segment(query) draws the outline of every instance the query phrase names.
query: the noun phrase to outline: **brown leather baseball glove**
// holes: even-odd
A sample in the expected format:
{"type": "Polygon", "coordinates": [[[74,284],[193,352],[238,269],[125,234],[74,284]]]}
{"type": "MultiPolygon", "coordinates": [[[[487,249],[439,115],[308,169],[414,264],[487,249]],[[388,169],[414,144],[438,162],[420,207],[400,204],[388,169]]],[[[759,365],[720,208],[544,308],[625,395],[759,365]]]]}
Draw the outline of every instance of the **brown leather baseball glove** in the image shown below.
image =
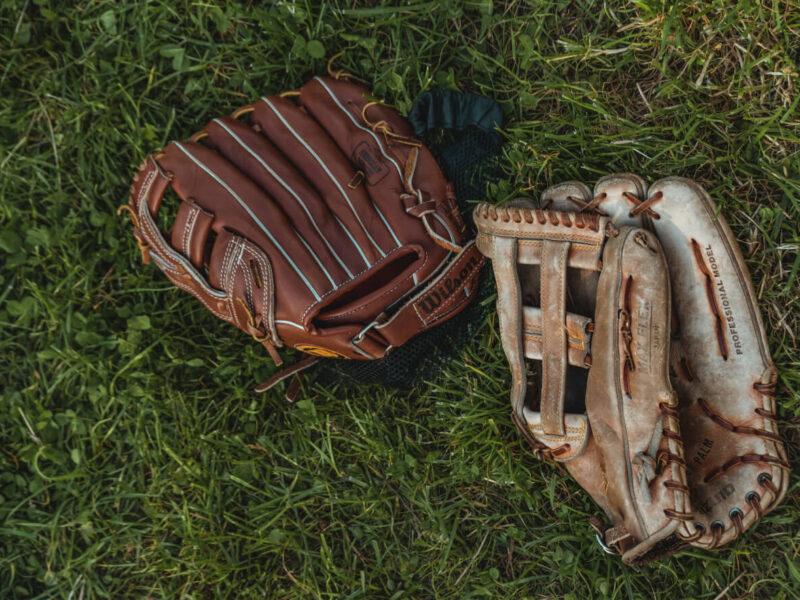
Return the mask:
{"type": "Polygon", "coordinates": [[[777,374],[772,361],[749,272],[731,230],[706,191],[694,181],[678,177],[665,178],[648,187],[645,180],[636,175],[625,173],[606,176],[596,183],[593,193],[583,183],[569,182],[554,187],[542,197],[544,207],[575,210],[605,215],[617,226],[631,225],[648,227],[658,237],[666,255],[671,280],[675,313],[672,323],[671,380],[678,394],[689,484],[698,534],[693,545],[710,549],[732,541],[780,502],[789,485],[789,465],[777,424],[775,397],[777,374]]]}
{"type": "Polygon", "coordinates": [[[331,77],[315,77],[296,92],[266,97],[213,121],[187,141],[172,141],[164,150],[146,159],[134,179],[128,209],[145,263],[152,260],[176,286],[196,296],[213,314],[252,335],[280,363],[275,347],[290,346],[316,356],[376,360],[416,335],[456,315],[471,301],[483,259],[466,236],[454,196],[430,152],[412,134],[409,125],[395,110],[371,100],[367,90],[340,71],[331,77]],[[169,237],[156,224],[159,209],[170,188],[181,199],[169,237]]]}
{"type": "MultiPolygon", "coordinates": [[[[498,291],[497,304],[501,340],[512,372],[512,419],[529,442],[536,455],[561,463],[604,510],[610,527],[598,519],[591,520],[606,550],[620,553],[626,564],[642,564],[667,556],[686,546],[686,540],[695,534],[678,419],[677,399],[668,379],[670,310],[670,282],[662,249],[653,233],[634,227],[613,228],[608,218],[592,214],[537,210],[530,201],[519,200],[497,207],[480,203],[473,212],[478,231],[477,246],[492,262],[498,291]],[[528,372],[539,384],[528,386],[528,372]]],[[[563,199],[576,191],[564,188],[559,191],[563,199]]]]}

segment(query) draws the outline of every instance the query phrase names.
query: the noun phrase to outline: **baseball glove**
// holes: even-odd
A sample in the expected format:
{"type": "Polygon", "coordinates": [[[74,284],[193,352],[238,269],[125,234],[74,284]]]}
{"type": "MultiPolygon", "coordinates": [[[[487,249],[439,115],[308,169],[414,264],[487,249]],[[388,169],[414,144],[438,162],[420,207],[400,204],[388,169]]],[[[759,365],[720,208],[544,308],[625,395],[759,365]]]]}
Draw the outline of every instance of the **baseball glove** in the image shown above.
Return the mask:
{"type": "Polygon", "coordinates": [[[568,182],[552,189],[569,191],[543,196],[543,205],[558,209],[582,210],[605,215],[617,226],[629,225],[644,226],[655,233],[664,248],[672,286],[674,311],[670,364],[671,380],[678,394],[688,479],[699,537],[692,543],[703,548],[713,548],[732,541],[781,501],[789,484],[789,466],[776,421],[775,395],[777,372],[773,366],[751,279],[733,234],[706,191],[694,181],[677,177],[665,178],[648,187],[643,178],[630,174],[613,174],[598,180],[593,193],[582,183],[568,182]]]}
{"type": "Polygon", "coordinates": [[[483,258],[466,236],[454,195],[429,151],[412,136],[409,126],[396,111],[369,99],[368,91],[341,71],[332,77],[316,77],[296,92],[264,97],[252,104],[215,119],[187,141],[176,141],[143,162],[131,190],[129,212],[145,263],[151,259],[176,286],[194,295],[216,316],[239,327],[263,344],[278,364],[282,361],[274,348],[288,345],[315,356],[360,359],[379,359],[414,336],[458,314],[471,300],[483,258]],[[157,214],[170,188],[181,200],[168,238],[157,226],[157,214]]]}
{"type": "Polygon", "coordinates": [[[603,509],[611,526],[596,518],[591,520],[605,549],[621,554],[625,564],[644,564],[679,551],[695,533],[685,470],[675,394],[668,380],[670,285],[664,255],[654,234],[631,226],[616,230],[607,218],[592,214],[536,210],[531,202],[518,200],[498,207],[480,203],[474,211],[479,251],[491,259],[496,281],[500,337],[512,372],[512,420],[524,435],[537,456],[561,463],[603,509]],[[541,392],[528,383],[528,371],[540,382],[541,392]]]}

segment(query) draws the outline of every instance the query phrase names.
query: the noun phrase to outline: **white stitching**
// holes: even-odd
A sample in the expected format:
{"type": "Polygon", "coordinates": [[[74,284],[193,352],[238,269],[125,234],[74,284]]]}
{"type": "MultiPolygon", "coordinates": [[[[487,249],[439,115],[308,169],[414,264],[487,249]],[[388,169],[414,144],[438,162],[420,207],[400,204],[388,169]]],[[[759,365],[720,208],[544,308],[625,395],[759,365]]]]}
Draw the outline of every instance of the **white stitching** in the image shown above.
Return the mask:
{"type": "MultiPolygon", "coordinates": [[[[375,139],[382,154],[395,165],[402,182],[403,178],[402,171],[397,162],[393,159],[385,152],[380,140],[373,131],[362,126],[356,121],[352,114],[343,107],[338,99],[332,92],[320,77],[314,77],[322,86],[341,111],[345,113],[356,127],[370,134],[375,139]]],[[[397,245],[400,246],[401,244],[395,233],[377,205],[372,201],[373,206],[397,245]]],[[[413,177],[413,172],[408,178],[413,177]]]]}
{"type": "Polygon", "coordinates": [[[336,283],[333,279],[328,271],[320,259],[317,255],[312,249],[306,241],[294,227],[291,228],[296,235],[299,240],[307,250],[311,256],[320,268],[329,281],[335,290],[338,287],[336,283]]]}
{"type": "Polygon", "coordinates": [[[314,158],[333,182],[343,197],[367,237],[383,257],[387,255],[375,241],[370,234],[353,205],[349,197],[337,179],[333,175],[323,161],[305,141],[291,126],[277,109],[266,97],[260,98],[273,112],[290,132],[305,148],[314,158]]]}
{"type": "Polygon", "coordinates": [[[271,233],[256,216],[244,200],[241,199],[227,183],[218,176],[208,167],[195,157],[178,142],[174,142],[174,145],[190,158],[193,162],[209,175],[235,199],[267,236],[274,245],[281,253],[299,277],[305,284],[314,297],[319,300],[320,296],[310,282],[282,246],[278,242],[271,233]]]}
{"type": "Polygon", "coordinates": [[[228,295],[227,300],[230,307],[231,313],[238,323],[238,318],[234,301],[235,276],[233,276],[234,266],[234,259],[235,253],[238,247],[238,240],[234,235],[226,247],[225,261],[220,280],[224,281],[224,285],[228,295]]]}
{"type": "MultiPolygon", "coordinates": [[[[304,312],[301,318],[304,321],[307,314],[314,306],[321,303],[326,297],[335,292],[359,277],[368,271],[387,261],[393,254],[405,247],[404,245],[390,250],[388,254],[374,263],[374,264],[358,273],[350,280],[338,288],[331,290],[323,295],[320,299],[310,305],[304,312]]],[[[421,269],[427,261],[427,252],[426,255],[425,261],[421,267],[414,272],[416,273],[421,269]]]]}
{"type": "Polygon", "coordinates": [[[203,303],[206,308],[218,317],[227,322],[233,323],[231,316],[218,311],[209,304],[204,297],[195,293],[195,289],[191,286],[179,280],[177,281],[170,278],[173,284],[177,287],[189,293],[203,303]]]}
{"type": "Polygon", "coordinates": [[[274,301],[272,295],[272,271],[270,266],[259,249],[254,249],[245,239],[244,244],[249,254],[254,257],[263,268],[262,278],[261,299],[262,308],[266,306],[267,327],[271,334],[274,342],[279,342],[279,338],[274,323],[274,301]]]}
{"type": "Polygon", "coordinates": [[[140,189],[139,194],[137,197],[137,203],[140,207],[142,203],[143,196],[149,194],[150,189],[155,179],[156,171],[151,171],[145,176],[145,181],[140,189]],[[150,181],[147,180],[150,179],[150,181]]]}
{"type": "MultiPolygon", "coordinates": [[[[426,251],[424,254],[424,259],[422,265],[418,268],[415,271],[396,283],[392,288],[386,291],[376,298],[371,301],[374,302],[383,297],[390,294],[405,283],[409,279],[413,279],[415,287],[417,285],[416,280],[416,273],[423,269],[428,260],[428,255],[426,251]]],[[[341,319],[366,307],[362,306],[339,315],[325,317],[331,320],[341,319]]],[[[403,299],[401,296],[398,301],[403,299]]]]}
{"type": "MultiPolygon", "coordinates": [[[[213,120],[223,128],[223,129],[258,161],[261,165],[283,188],[287,190],[303,209],[317,232],[336,260],[345,271],[349,277],[353,277],[352,273],[338,255],[318,226],[306,205],[300,197],[263,159],[248,146],[218,118],[213,120]]],[[[347,232],[349,237],[361,254],[366,264],[370,264],[363,254],[353,238],[347,232]]],[[[340,226],[344,229],[344,224],[337,220],[340,226]]]]}
{"type": "Polygon", "coordinates": [[[364,127],[358,123],[350,112],[346,110],[321,78],[318,76],[313,79],[318,81],[325,89],[330,96],[342,111],[350,118],[354,125],[372,135],[372,136],[378,143],[379,148],[384,156],[394,164],[401,179],[403,179],[402,172],[398,163],[384,152],[384,150],[379,138],[374,133],[374,132],[364,127]]]}
{"type": "Polygon", "coordinates": [[[190,208],[190,213],[185,224],[182,243],[185,254],[190,257],[189,241],[190,241],[193,233],[193,229],[199,214],[199,209],[195,206],[190,208]]]}
{"type": "MultiPolygon", "coordinates": [[[[183,267],[201,287],[202,291],[212,296],[220,298],[224,298],[224,294],[210,287],[208,283],[197,276],[194,266],[186,259],[166,244],[152,219],[147,203],[141,202],[141,197],[144,192],[148,192],[152,182],[149,182],[148,187],[141,190],[138,211],[140,224],[145,233],[149,233],[148,238],[152,245],[163,254],[161,260],[173,273],[180,274],[175,266],[166,261],[168,257],[175,263],[183,267]]],[[[152,256],[157,256],[158,252],[154,252],[152,256]]],[[[152,171],[153,177],[156,173],[152,171]]],[[[198,296],[194,292],[193,295],[198,296]]]]}

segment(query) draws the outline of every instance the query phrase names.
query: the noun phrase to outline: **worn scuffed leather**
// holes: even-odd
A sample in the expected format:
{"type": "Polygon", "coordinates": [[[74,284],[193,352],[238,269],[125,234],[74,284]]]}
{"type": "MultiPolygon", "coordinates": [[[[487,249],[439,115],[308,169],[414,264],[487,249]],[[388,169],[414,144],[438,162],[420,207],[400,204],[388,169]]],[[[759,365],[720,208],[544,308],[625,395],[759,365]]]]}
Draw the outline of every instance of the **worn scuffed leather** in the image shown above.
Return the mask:
{"type": "MultiPolygon", "coordinates": [[[[684,547],[691,533],[692,511],[686,482],[676,398],[668,379],[670,288],[664,256],[655,236],[645,230],[627,227],[617,231],[606,217],[570,212],[534,209],[530,202],[519,200],[497,207],[480,203],[473,213],[478,230],[477,246],[492,262],[498,290],[497,306],[501,339],[511,370],[512,417],[539,456],[562,463],[603,509],[610,524],[597,526],[605,544],[620,553],[627,564],[641,564],[667,556],[684,547]],[[533,367],[537,382],[528,386],[527,368],[533,367]]],[[[545,192],[560,200],[583,191],[570,185],[545,192]]]]}
{"type": "Polygon", "coordinates": [[[409,125],[393,109],[370,101],[369,92],[340,73],[340,77],[315,77],[293,97],[266,96],[230,115],[214,119],[188,141],[173,142],[143,163],[132,187],[129,211],[144,259],[153,261],[175,285],[194,295],[215,315],[254,336],[278,360],[274,347],[290,346],[318,356],[377,359],[417,334],[458,314],[474,297],[483,258],[466,235],[452,190],[426,147],[413,137],[409,125]],[[162,203],[174,202],[166,192],[172,191],[180,198],[170,236],[163,234],[156,222],[162,203]]]}
{"type": "Polygon", "coordinates": [[[672,281],[674,317],[672,326],[671,379],[680,398],[680,412],[688,475],[698,533],[694,545],[709,549],[732,541],[780,502],[789,485],[789,466],[777,426],[774,394],[777,374],[772,363],[751,279],[733,234],[706,191],[694,181],[676,176],[663,179],[649,187],[642,177],[628,173],[608,175],[597,182],[592,194],[585,185],[575,186],[575,198],[548,202],[552,208],[581,207],[607,216],[617,225],[644,225],[656,233],[664,249],[672,281]]]}

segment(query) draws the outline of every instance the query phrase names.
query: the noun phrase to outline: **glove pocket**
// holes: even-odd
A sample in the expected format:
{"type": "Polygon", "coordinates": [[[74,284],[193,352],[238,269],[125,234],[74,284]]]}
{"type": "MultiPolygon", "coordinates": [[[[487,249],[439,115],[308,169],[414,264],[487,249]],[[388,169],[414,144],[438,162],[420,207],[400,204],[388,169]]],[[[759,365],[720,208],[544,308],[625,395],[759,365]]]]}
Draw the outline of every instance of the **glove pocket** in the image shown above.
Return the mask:
{"type": "Polygon", "coordinates": [[[693,518],[689,497],[677,409],[677,398],[668,380],[670,304],[670,283],[663,253],[655,236],[644,230],[626,227],[606,244],[598,289],[592,362],[587,385],[587,411],[594,439],[601,450],[606,481],[605,494],[612,526],[603,533],[605,543],[621,553],[627,564],[640,564],[671,554],[684,546],[684,539],[692,535],[691,523],[693,518]]]}
{"type": "Polygon", "coordinates": [[[347,324],[358,324],[365,325],[376,318],[395,302],[399,300],[415,287],[413,276],[424,266],[428,257],[423,247],[416,244],[407,244],[398,248],[344,285],[333,290],[316,306],[316,314],[312,315],[314,327],[323,328],[347,324]]]}

